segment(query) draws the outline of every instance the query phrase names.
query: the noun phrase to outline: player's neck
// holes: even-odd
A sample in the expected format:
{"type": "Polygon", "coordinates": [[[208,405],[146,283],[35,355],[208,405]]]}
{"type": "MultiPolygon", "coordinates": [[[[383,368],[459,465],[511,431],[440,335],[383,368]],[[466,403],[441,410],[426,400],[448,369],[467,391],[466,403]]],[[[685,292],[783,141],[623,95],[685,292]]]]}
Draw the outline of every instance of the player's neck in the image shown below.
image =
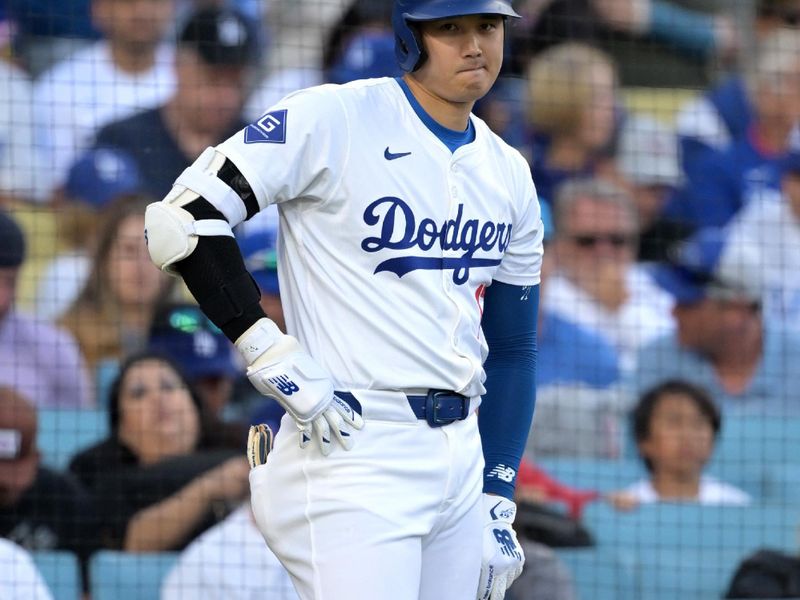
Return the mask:
{"type": "Polygon", "coordinates": [[[441,97],[424,86],[412,76],[406,75],[403,79],[422,108],[432,119],[444,127],[456,131],[465,131],[469,123],[469,117],[475,102],[453,102],[441,97]]]}

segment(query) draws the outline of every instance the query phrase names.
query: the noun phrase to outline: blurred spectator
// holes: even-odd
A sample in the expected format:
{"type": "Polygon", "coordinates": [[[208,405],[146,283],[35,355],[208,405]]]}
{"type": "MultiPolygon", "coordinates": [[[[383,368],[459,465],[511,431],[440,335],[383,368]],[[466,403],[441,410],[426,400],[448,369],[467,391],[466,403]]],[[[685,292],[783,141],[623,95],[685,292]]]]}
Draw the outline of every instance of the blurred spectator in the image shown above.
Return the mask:
{"type": "MultiPolygon", "coordinates": [[[[281,64],[258,85],[247,104],[245,112],[249,120],[254,120],[289,93],[326,82],[343,83],[354,79],[397,75],[401,74],[394,55],[394,37],[391,27],[392,3],[384,0],[350,0],[346,2],[326,5],[306,5],[307,9],[316,9],[315,22],[326,10],[342,10],[338,15],[334,15],[330,26],[320,23],[315,30],[310,28],[311,19],[303,19],[304,15],[298,14],[300,31],[296,31],[292,39],[279,40],[274,49],[274,55],[281,55],[282,63],[291,62],[288,55],[297,56],[313,51],[320,55],[296,65],[281,64]],[[328,34],[316,39],[306,39],[309,33],[328,30],[328,34]]],[[[304,9],[298,6],[297,13],[302,13],[304,9]]]]}
{"type": "Polygon", "coordinates": [[[248,465],[242,453],[230,451],[208,451],[200,417],[200,399],[172,361],[153,353],[142,353],[127,359],[113,385],[109,402],[110,438],[76,455],[68,467],[99,497],[103,519],[99,534],[103,547],[134,552],[155,552],[181,549],[203,531],[226,516],[231,503],[238,505],[246,497],[248,465]]]}
{"type": "MultiPolygon", "coordinates": [[[[791,41],[790,27],[796,29],[800,22],[792,19],[791,15],[800,15],[800,10],[794,0],[763,0],[760,4],[759,21],[761,25],[752,63],[741,72],[731,75],[701,95],[685,104],[678,113],[676,121],[681,143],[681,158],[684,168],[690,170],[699,157],[708,151],[722,151],[734,141],[746,136],[757,119],[757,113],[765,101],[759,99],[762,93],[767,94],[767,104],[776,104],[776,96],[781,94],[781,77],[790,76],[799,69],[792,60],[796,42],[791,41]]],[[[795,129],[790,140],[793,149],[800,147],[800,133],[795,129]]]]}
{"type": "Polygon", "coordinates": [[[667,215],[696,227],[723,226],[748,202],[761,197],[779,197],[781,162],[791,147],[792,136],[800,119],[800,29],[782,29],[771,34],[759,49],[757,67],[746,84],[753,106],[752,118],[737,125],[726,125],[720,107],[708,99],[701,99],[698,105],[685,108],[679,129],[683,137],[682,145],[685,153],[683,164],[688,179],[682,190],[672,198],[666,209],[667,215]],[[719,149],[710,153],[707,148],[719,149]]]}
{"type": "Polygon", "coordinates": [[[738,506],[750,504],[751,499],[744,491],[702,473],[710,459],[721,427],[722,418],[719,410],[705,390],[682,380],[669,380],[644,393],[632,413],[632,430],[639,453],[649,473],[649,477],[633,484],[624,490],[610,496],[612,503],[620,509],[629,509],[641,504],[660,502],[694,502],[704,505],[731,505],[738,506]]]}
{"type": "MultiPolygon", "coordinates": [[[[287,331],[281,301],[278,274],[278,257],[277,252],[278,222],[277,210],[275,206],[270,206],[242,225],[237,240],[248,270],[256,282],[261,293],[260,303],[263,310],[278,326],[282,331],[287,331]]],[[[267,423],[275,433],[279,430],[281,419],[285,411],[274,399],[266,397],[256,391],[248,379],[241,379],[235,393],[236,403],[244,413],[245,419],[252,423],[267,423]]]]}
{"type": "Polygon", "coordinates": [[[670,0],[525,0],[518,7],[528,25],[517,32],[512,30],[512,54],[524,59],[551,46],[568,41],[596,44],[613,53],[623,70],[622,78],[626,85],[696,86],[708,84],[708,65],[713,58],[727,64],[734,59],[741,42],[736,7],[732,7],[721,0],[684,0],[677,2],[670,0]]]}
{"type": "Polygon", "coordinates": [[[224,520],[204,533],[183,551],[176,564],[165,578],[161,591],[161,600],[182,600],[188,598],[199,600],[248,600],[257,596],[271,600],[294,600],[298,598],[287,572],[267,546],[254,522],[249,503],[239,507],[224,520]]]}
{"type": "MultiPolygon", "coordinates": [[[[570,320],[566,319],[543,306],[539,313],[539,320],[537,330],[537,388],[541,390],[549,385],[582,384],[588,387],[605,388],[616,382],[619,377],[619,366],[617,352],[611,344],[597,333],[570,320]]],[[[550,205],[542,204],[541,209],[544,232],[545,251],[541,272],[541,288],[546,289],[550,275],[556,267],[554,263],[555,258],[549,250],[554,235],[550,205]]],[[[540,419],[539,412],[536,420],[540,419]]]]}
{"type": "Polygon", "coordinates": [[[158,198],[165,196],[171,189],[176,174],[187,168],[207,147],[216,145],[248,125],[241,118],[242,107],[248,93],[258,49],[252,23],[239,13],[229,8],[209,7],[194,13],[183,27],[179,37],[174,66],[176,77],[176,90],[166,103],[106,125],[97,134],[95,145],[113,147],[127,151],[136,161],[143,177],[146,192],[158,198]]]}
{"type": "Polygon", "coordinates": [[[25,256],[25,239],[21,228],[9,214],[0,209],[0,357],[0,385],[8,386],[22,394],[38,407],[86,407],[92,404],[92,396],[85,364],[75,341],[68,333],[17,311],[14,306],[19,275],[25,256]]]}
{"type": "Polygon", "coordinates": [[[166,100],[175,88],[175,76],[172,69],[173,49],[163,42],[173,16],[173,0],[91,0],[92,21],[105,37],[57,64],[37,79],[34,91],[34,103],[38,131],[47,132],[45,140],[51,159],[50,167],[55,177],[54,185],[61,185],[66,178],[69,167],[91,144],[96,133],[103,125],[155,106],[166,100]]]}
{"type": "Polygon", "coordinates": [[[38,138],[34,133],[34,113],[32,109],[33,93],[32,83],[27,74],[18,68],[0,59],[0,207],[12,200],[44,201],[50,190],[50,172],[45,166],[44,156],[38,144],[38,138]]]}
{"type": "Polygon", "coordinates": [[[384,30],[366,31],[352,38],[344,50],[342,56],[329,69],[327,73],[327,80],[331,83],[340,84],[359,79],[386,77],[399,77],[402,73],[395,56],[395,38],[390,28],[384,30]]]}
{"type": "Polygon", "coordinates": [[[657,287],[646,270],[635,262],[638,234],[637,214],[632,199],[626,191],[610,183],[596,179],[570,181],[563,185],[555,200],[555,237],[552,245],[558,269],[547,281],[542,291],[544,309],[558,315],[563,319],[593,331],[613,346],[619,354],[621,371],[625,372],[634,369],[636,351],[651,340],[671,330],[673,326],[670,310],[672,303],[668,295],[657,287]]]}
{"type": "Polygon", "coordinates": [[[670,128],[653,118],[630,113],[625,119],[621,128],[616,157],[617,168],[625,184],[629,186],[637,209],[640,234],[637,256],[638,261],[658,261],[663,259],[667,248],[690,233],[686,226],[663,217],[664,207],[670,195],[682,183],[682,175],[679,164],[677,135],[670,128]]]}
{"type": "Polygon", "coordinates": [[[187,377],[190,383],[197,392],[201,401],[201,418],[211,446],[245,450],[249,423],[225,421],[224,415],[231,402],[235,382],[244,372],[244,368],[237,362],[232,345],[227,338],[205,315],[197,305],[188,303],[167,303],[156,311],[149,331],[148,350],[166,355],[173,360],[187,377]]]}
{"type": "Polygon", "coordinates": [[[47,585],[35,564],[30,553],[8,540],[0,539],[0,563],[4,568],[0,570],[0,596],[6,600],[53,600],[53,597],[47,585]]]}
{"type": "Polygon", "coordinates": [[[94,249],[88,280],[75,301],[65,313],[60,321],[76,338],[91,369],[96,369],[104,359],[116,362],[124,356],[145,346],[147,331],[156,306],[166,298],[174,286],[174,280],[158,270],[149,258],[143,234],[145,206],[152,201],[147,196],[122,196],[109,206],[99,230],[100,234],[94,249]]]}
{"type": "Polygon", "coordinates": [[[616,67],[608,55],[592,47],[575,43],[567,43],[551,48],[537,56],[528,67],[529,97],[528,121],[534,137],[531,162],[532,174],[540,200],[553,204],[561,184],[567,180],[598,174],[611,165],[608,152],[612,143],[616,124],[615,115],[617,100],[617,78],[616,67]]]}
{"type": "Polygon", "coordinates": [[[24,398],[9,388],[0,387],[0,537],[8,539],[29,550],[66,550],[76,553],[84,562],[95,548],[93,530],[97,524],[95,501],[73,476],[40,466],[40,455],[36,445],[37,413],[33,406],[24,398]]]}
{"type": "Polygon", "coordinates": [[[675,248],[668,263],[659,266],[655,272],[655,280],[675,298],[674,316],[677,324],[677,331],[654,341],[640,351],[637,362],[638,368],[631,378],[632,389],[638,395],[668,379],[680,378],[706,389],[725,411],[738,411],[784,415],[800,413],[800,389],[797,385],[797,371],[800,364],[800,340],[797,336],[763,321],[759,294],[751,288],[749,281],[722,275],[718,271],[720,258],[725,242],[724,232],[710,228],[698,232],[675,248]]]}
{"type": "Polygon", "coordinates": [[[76,298],[88,279],[91,260],[91,251],[96,240],[104,209],[117,198],[137,193],[141,187],[141,178],[136,164],[130,156],[123,152],[112,148],[98,148],[87,152],[71,168],[64,189],[58,193],[54,203],[58,210],[58,217],[56,223],[58,237],[65,249],[48,263],[40,276],[36,294],[36,312],[39,317],[54,321],[59,319],[76,298]]]}
{"type": "Polygon", "coordinates": [[[758,0],[757,5],[757,27],[759,36],[778,28],[788,26],[797,27],[800,23],[800,4],[795,0],[758,0]]]}
{"type": "Polygon", "coordinates": [[[723,276],[740,276],[746,278],[748,285],[758,292],[762,300],[765,319],[777,322],[776,326],[790,328],[800,333],[800,270],[798,260],[800,253],[800,154],[789,155],[785,163],[782,181],[782,200],[777,202],[770,199],[756,199],[743,208],[728,226],[727,237],[718,269],[723,276]]]}

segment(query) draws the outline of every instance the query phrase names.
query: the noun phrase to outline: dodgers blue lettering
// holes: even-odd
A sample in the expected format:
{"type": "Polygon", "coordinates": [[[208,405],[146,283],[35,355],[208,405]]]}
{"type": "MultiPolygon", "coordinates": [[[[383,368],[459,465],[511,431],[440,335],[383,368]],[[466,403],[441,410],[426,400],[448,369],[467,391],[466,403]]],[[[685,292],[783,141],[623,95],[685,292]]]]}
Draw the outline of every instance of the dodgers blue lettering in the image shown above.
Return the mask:
{"type": "Polygon", "coordinates": [[[471,268],[488,267],[500,264],[501,258],[474,258],[475,251],[491,252],[496,249],[502,255],[510,242],[512,225],[507,223],[481,222],[477,219],[464,219],[464,204],[459,204],[455,218],[446,220],[440,227],[430,218],[420,219],[418,227],[415,214],[406,202],[400,198],[388,196],[377,199],[366,208],[363,217],[365,224],[380,227],[379,237],[368,237],[363,240],[361,246],[364,251],[372,253],[385,249],[396,250],[406,250],[416,247],[423,251],[429,250],[438,242],[443,251],[463,250],[464,254],[457,258],[407,256],[391,258],[378,264],[374,272],[392,271],[400,277],[414,270],[453,270],[453,280],[458,286],[466,282],[471,268]]]}

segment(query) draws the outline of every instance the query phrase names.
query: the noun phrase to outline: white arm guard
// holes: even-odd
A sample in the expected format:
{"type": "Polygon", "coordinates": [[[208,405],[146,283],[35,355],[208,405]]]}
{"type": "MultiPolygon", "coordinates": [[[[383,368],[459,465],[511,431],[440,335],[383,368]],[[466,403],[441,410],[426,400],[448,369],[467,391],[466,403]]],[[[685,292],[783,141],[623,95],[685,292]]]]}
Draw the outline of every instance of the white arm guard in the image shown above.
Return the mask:
{"type": "Polygon", "coordinates": [[[148,205],[145,212],[145,237],[151,260],[161,269],[171,274],[176,274],[172,265],[184,259],[194,251],[197,245],[199,236],[234,236],[230,226],[225,220],[204,220],[196,221],[189,212],[177,205],[165,200],[148,205]]]}
{"type": "Polygon", "coordinates": [[[161,201],[148,206],[145,213],[145,234],[151,259],[162,270],[175,274],[173,265],[189,256],[196,248],[199,236],[234,236],[231,227],[246,219],[246,209],[243,202],[229,186],[216,176],[227,158],[212,148],[207,148],[194,163],[179,176],[168,195],[161,201]],[[225,220],[197,220],[182,207],[202,196],[225,216],[225,220]]]}

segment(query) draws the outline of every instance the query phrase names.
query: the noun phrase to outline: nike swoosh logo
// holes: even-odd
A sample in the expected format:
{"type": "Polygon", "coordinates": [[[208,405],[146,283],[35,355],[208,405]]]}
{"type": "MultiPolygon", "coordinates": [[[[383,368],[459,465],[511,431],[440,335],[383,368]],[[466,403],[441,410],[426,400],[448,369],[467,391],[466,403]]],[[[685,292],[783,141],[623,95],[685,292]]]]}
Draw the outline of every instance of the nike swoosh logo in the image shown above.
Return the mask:
{"type": "Polygon", "coordinates": [[[385,159],[390,161],[407,156],[411,154],[411,152],[398,153],[394,153],[390,152],[388,145],[385,150],[384,155],[385,159]]]}
{"type": "Polygon", "coordinates": [[[490,508],[490,516],[491,516],[493,520],[497,520],[498,518],[496,514],[495,513],[495,509],[497,509],[499,505],[500,506],[502,502],[498,502],[491,510],[490,508]]]}

